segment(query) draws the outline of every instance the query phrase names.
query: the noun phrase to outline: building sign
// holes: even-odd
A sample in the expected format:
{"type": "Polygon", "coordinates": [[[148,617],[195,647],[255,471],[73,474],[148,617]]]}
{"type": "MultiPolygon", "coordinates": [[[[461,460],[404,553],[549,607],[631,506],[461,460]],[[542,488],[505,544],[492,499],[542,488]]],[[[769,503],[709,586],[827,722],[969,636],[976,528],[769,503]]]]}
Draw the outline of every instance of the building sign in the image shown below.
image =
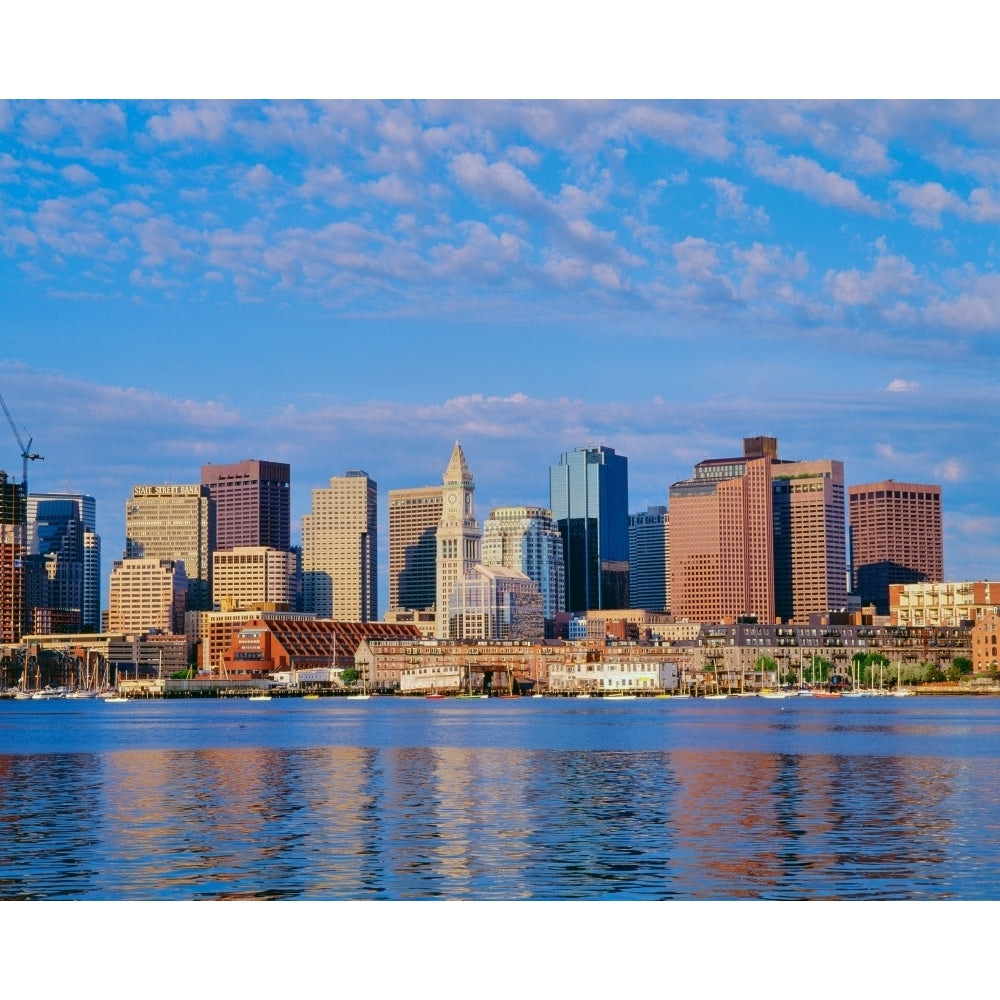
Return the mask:
{"type": "Polygon", "coordinates": [[[160,485],[134,486],[132,493],[133,498],[144,497],[171,496],[201,496],[202,487],[196,484],[192,485],[160,485]]]}

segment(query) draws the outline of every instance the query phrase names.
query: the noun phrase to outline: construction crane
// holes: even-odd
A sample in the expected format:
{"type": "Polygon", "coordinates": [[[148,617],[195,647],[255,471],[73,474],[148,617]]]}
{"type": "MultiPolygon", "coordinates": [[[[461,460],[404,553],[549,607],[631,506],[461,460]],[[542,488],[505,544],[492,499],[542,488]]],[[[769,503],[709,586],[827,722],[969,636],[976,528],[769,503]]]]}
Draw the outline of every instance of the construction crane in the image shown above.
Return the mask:
{"type": "Polygon", "coordinates": [[[19,447],[23,464],[22,477],[22,488],[26,501],[28,490],[27,471],[28,461],[44,460],[42,455],[30,451],[33,438],[29,437],[27,445],[24,444],[4,399],[0,393],[0,403],[9,423],[19,447]]]}

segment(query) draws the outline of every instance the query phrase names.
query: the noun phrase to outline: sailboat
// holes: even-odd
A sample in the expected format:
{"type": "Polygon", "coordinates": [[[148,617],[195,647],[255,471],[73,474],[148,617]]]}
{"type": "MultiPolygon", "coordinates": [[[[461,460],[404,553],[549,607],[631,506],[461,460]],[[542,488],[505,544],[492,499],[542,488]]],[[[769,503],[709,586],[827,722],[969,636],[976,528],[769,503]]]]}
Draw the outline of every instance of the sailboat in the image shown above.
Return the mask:
{"type": "Polygon", "coordinates": [[[350,700],[369,700],[371,696],[367,691],[367,670],[362,671],[362,688],[360,692],[354,692],[346,696],[350,700]]]}
{"type": "Polygon", "coordinates": [[[894,690],[891,692],[894,697],[901,697],[912,696],[914,693],[911,688],[903,688],[901,685],[901,661],[897,661],[897,684],[894,690]]]}

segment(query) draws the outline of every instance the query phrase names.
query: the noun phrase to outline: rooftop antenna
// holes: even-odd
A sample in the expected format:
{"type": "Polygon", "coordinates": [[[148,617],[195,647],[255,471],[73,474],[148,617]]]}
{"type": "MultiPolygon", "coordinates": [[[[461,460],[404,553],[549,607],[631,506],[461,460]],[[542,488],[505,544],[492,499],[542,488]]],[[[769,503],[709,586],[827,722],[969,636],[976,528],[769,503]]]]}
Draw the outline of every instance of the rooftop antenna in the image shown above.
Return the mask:
{"type": "Polygon", "coordinates": [[[9,423],[19,447],[23,465],[22,474],[22,489],[26,500],[28,493],[27,469],[28,461],[43,460],[43,456],[30,451],[32,439],[29,435],[28,444],[24,444],[5,401],[0,393],[0,403],[9,423]]]}

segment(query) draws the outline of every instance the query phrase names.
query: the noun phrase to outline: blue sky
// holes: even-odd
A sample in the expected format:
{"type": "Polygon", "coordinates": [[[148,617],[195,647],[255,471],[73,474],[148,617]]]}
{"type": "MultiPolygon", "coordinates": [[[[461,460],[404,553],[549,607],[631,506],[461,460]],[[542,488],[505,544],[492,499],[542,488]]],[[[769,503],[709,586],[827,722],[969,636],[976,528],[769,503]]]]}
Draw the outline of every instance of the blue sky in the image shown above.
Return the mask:
{"type": "MultiPolygon", "coordinates": [[[[351,467],[367,469],[380,486],[384,605],[387,489],[437,483],[459,438],[477,483],[477,516],[502,503],[548,503],[548,466],[581,443],[604,443],[629,458],[631,510],[666,502],[666,489],[700,459],[738,453],[743,435],[775,434],[785,459],[840,458],[849,484],[885,478],[939,483],[944,487],[946,573],[950,579],[1000,577],[1000,516],[996,496],[997,357],[1000,327],[1000,103],[951,101],[729,102],[553,101],[300,102],[15,101],[0,104],[0,393],[45,460],[29,467],[32,490],[74,489],[95,495],[106,570],[122,552],[125,497],[134,483],[197,481],[201,464],[259,457],[292,464],[293,535],[315,489],[351,467]]],[[[0,428],[0,467],[20,475],[17,444],[6,425],[0,428]]]]}

